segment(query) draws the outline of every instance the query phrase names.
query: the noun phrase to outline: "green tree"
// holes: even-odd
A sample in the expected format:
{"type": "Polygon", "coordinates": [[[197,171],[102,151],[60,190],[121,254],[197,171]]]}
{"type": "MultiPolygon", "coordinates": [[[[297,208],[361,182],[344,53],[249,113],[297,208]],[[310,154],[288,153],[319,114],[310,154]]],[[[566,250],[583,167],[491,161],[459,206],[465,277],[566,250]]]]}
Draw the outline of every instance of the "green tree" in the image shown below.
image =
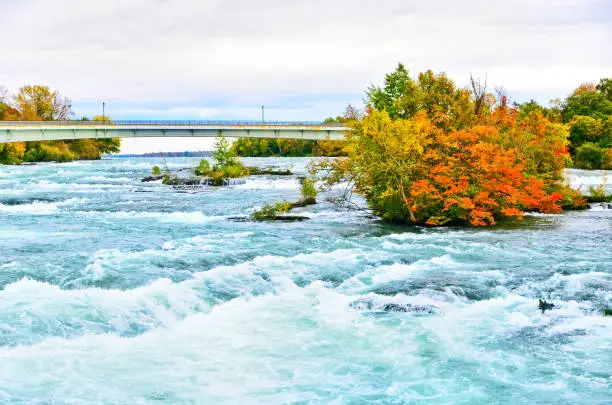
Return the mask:
{"type": "Polygon", "coordinates": [[[596,142],[600,139],[604,132],[605,124],[603,120],[588,116],[578,115],[573,117],[569,123],[570,131],[570,141],[573,150],[579,147],[586,142],[596,142]]]}
{"type": "Polygon", "coordinates": [[[612,78],[602,78],[599,83],[596,87],[597,90],[602,94],[609,100],[612,100],[612,78]]]}
{"type": "Polygon", "coordinates": [[[604,149],[612,147],[612,78],[602,78],[597,86],[593,83],[584,83],[574,90],[566,99],[562,105],[562,119],[569,125],[571,148],[577,167],[598,169],[607,163],[607,153],[604,149]]]}
{"type": "Polygon", "coordinates": [[[414,114],[418,108],[418,86],[411,78],[408,71],[403,64],[399,63],[394,72],[386,74],[383,87],[382,88],[371,85],[366,92],[368,103],[372,104],[378,110],[385,110],[391,118],[406,118],[414,114]],[[403,99],[402,106],[398,105],[401,97],[403,99]],[[409,102],[414,99],[414,102],[409,102]]]}
{"type": "Polygon", "coordinates": [[[214,145],[213,157],[216,161],[214,168],[214,170],[219,170],[229,166],[233,166],[237,164],[236,153],[231,147],[229,140],[225,137],[219,133],[214,145]]]}
{"type": "Polygon", "coordinates": [[[536,102],[536,101],[532,99],[528,101],[523,103],[514,103],[514,105],[518,110],[520,118],[524,118],[528,116],[532,113],[542,114],[545,118],[552,122],[561,122],[561,116],[560,101],[557,99],[551,100],[549,107],[545,107],[536,102]]]}
{"type": "Polygon", "coordinates": [[[604,154],[601,148],[594,144],[589,142],[587,142],[577,148],[574,159],[574,164],[576,168],[591,170],[594,169],[600,169],[602,165],[602,161],[604,157],[604,154]]]}
{"type": "Polygon", "coordinates": [[[567,123],[571,121],[573,117],[578,115],[587,116],[599,119],[608,119],[608,116],[612,115],[612,98],[610,98],[610,79],[602,79],[597,87],[592,83],[586,83],[579,86],[571,95],[567,97],[562,107],[562,111],[563,121],[567,123]]]}
{"type": "Polygon", "coordinates": [[[195,174],[198,176],[205,176],[209,174],[210,174],[211,170],[210,165],[208,161],[204,159],[201,159],[198,165],[194,170],[195,174]]]}
{"type": "Polygon", "coordinates": [[[416,81],[411,78],[403,65],[399,64],[395,71],[386,75],[383,88],[370,86],[366,92],[367,102],[380,111],[386,110],[391,119],[401,118],[406,119],[414,117],[420,110],[425,110],[435,124],[441,128],[449,128],[462,129],[470,126],[476,119],[476,110],[472,95],[468,90],[457,88],[454,83],[444,73],[436,74],[430,70],[420,73],[416,81]]]}

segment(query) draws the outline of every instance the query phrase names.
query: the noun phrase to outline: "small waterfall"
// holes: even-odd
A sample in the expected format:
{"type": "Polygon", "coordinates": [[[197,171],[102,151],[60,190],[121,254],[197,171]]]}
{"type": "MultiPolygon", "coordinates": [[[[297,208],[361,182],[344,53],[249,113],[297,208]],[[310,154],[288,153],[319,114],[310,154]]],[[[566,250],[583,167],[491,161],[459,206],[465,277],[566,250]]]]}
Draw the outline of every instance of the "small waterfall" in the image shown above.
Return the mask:
{"type": "MultiPolygon", "coordinates": [[[[198,192],[205,191],[215,186],[213,178],[208,177],[201,178],[191,179],[182,180],[180,184],[174,185],[173,186],[174,189],[183,191],[192,192],[198,192]]],[[[217,185],[216,187],[220,186],[225,187],[230,186],[228,187],[244,184],[246,184],[246,180],[238,178],[225,178],[221,185],[217,185]]]]}
{"type": "Polygon", "coordinates": [[[227,178],[223,180],[223,185],[226,186],[234,186],[244,184],[246,184],[246,180],[245,179],[237,178],[227,178]]]}

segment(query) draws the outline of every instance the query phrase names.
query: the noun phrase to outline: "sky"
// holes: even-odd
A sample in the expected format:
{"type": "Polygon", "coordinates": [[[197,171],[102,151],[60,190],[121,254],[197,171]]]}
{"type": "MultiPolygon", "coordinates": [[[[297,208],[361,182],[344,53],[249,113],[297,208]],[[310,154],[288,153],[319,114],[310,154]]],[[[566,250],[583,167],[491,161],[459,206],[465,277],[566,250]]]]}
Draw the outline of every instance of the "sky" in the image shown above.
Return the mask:
{"type": "MultiPolygon", "coordinates": [[[[369,0],[256,0],[116,0],[94,1],[72,0],[0,0],[0,84],[14,92],[24,84],[45,84],[71,98],[76,116],[101,114],[103,101],[111,119],[260,119],[263,104],[267,120],[318,120],[341,114],[348,103],[363,105],[364,90],[371,84],[378,84],[401,62],[414,74],[427,69],[445,73],[460,86],[466,86],[470,73],[486,79],[490,86],[504,86],[513,102],[534,99],[545,104],[554,97],[563,98],[580,83],[612,76],[612,0],[369,0]]],[[[210,149],[212,139],[124,139],[122,153],[135,153],[210,149]]]]}

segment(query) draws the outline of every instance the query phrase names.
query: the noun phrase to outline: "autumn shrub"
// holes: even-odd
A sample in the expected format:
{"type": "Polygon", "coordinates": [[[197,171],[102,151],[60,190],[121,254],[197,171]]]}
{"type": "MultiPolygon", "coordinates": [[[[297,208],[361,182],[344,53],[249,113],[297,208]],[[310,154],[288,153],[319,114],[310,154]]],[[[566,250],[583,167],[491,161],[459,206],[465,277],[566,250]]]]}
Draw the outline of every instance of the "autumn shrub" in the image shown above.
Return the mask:
{"type": "Polygon", "coordinates": [[[242,163],[236,161],[231,164],[225,166],[220,169],[220,170],[226,178],[235,178],[243,176],[245,173],[245,169],[242,163]]]}
{"type": "Polygon", "coordinates": [[[538,111],[525,112],[502,105],[493,111],[491,124],[498,130],[490,141],[497,142],[505,148],[515,150],[523,161],[525,166],[524,171],[527,175],[551,181],[560,181],[563,177],[562,172],[571,162],[569,151],[569,134],[567,129],[564,125],[550,121],[544,114],[538,111]]]}
{"type": "Polygon", "coordinates": [[[562,210],[583,210],[588,208],[588,202],[586,197],[582,194],[581,189],[574,189],[567,184],[560,182],[556,182],[550,183],[546,186],[546,192],[550,195],[554,193],[562,196],[556,203],[561,207],[562,210]]]}
{"type": "Polygon", "coordinates": [[[315,200],[317,196],[317,191],[315,185],[315,179],[306,177],[301,180],[301,197],[303,201],[310,200],[315,200]]]}
{"type": "Polygon", "coordinates": [[[288,212],[292,205],[287,201],[282,201],[271,204],[266,204],[260,209],[252,213],[251,216],[254,220],[262,221],[260,220],[272,219],[276,217],[281,214],[288,212]]]}

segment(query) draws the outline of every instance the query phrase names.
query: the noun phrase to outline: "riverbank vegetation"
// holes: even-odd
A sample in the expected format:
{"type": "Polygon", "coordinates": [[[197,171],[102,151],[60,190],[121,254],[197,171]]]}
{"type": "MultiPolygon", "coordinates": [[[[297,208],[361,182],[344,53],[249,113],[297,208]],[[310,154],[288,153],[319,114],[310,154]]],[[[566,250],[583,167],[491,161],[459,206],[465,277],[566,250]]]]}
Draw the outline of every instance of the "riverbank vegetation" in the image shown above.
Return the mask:
{"type": "Polygon", "coordinates": [[[346,152],[344,151],[345,143],[337,141],[322,141],[283,139],[247,138],[241,138],[233,141],[232,148],[237,156],[246,157],[315,157],[324,156],[328,157],[337,156],[345,156],[346,152]]]}
{"type": "Polygon", "coordinates": [[[564,124],[569,133],[569,148],[573,161],[573,167],[581,169],[601,169],[608,170],[612,169],[612,78],[603,78],[597,83],[585,83],[574,89],[564,101],[553,100],[550,106],[546,107],[540,105],[533,101],[515,105],[522,113],[535,112],[542,114],[552,122],[564,124]]]}
{"type": "MultiPolygon", "coordinates": [[[[246,157],[329,157],[346,156],[346,142],[324,140],[322,141],[286,139],[248,138],[239,138],[234,141],[232,145],[232,149],[237,156],[246,157]]],[[[339,116],[334,118],[328,118],[323,122],[326,124],[345,124],[348,120],[343,116],[339,116]]],[[[348,106],[352,111],[358,111],[351,106],[348,106]]]]}
{"type": "MultiPolygon", "coordinates": [[[[119,152],[120,144],[120,139],[109,138],[107,139],[81,139],[57,141],[15,142],[14,143],[0,144],[0,164],[17,164],[25,162],[40,162],[51,161],[64,162],[76,160],[93,160],[100,159],[102,154],[119,152]]],[[[66,120],[71,119],[74,114],[71,108],[71,100],[46,86],[35,85],[21,87],[16,95],[12,96],[12,101],[5,95],[0,100],[0,121],[43,121],[66,120]]],[[[92,119],[109,121],[108,117],[97,116],[92,119]]]]}
{"type": "MultiPolygon", "coordinates": [[[[351,185],[346,189],[363,194],[373,213],[390,222],[432,225],[470,224],[477,226],[492,225],[504,217],[522,217],[526,211],[557,213],[564,209],[586,208],[586,199],[563,183],[562,170],[571,164],[570,127],[558,119],[551,110],[544,109],[532,103],[509,105],[502,90],[495,97],[480,80],[471,78],[471,89],[458,88],[445,74],[426,71],[413,78],[401,63],[394,72],[386,75],[383,87],[370,87],[367,91],[367,107],[361,115],[351,113],[346,122],[354,130],[347,134],[347,158],[325,159],[313,165],[312,170],[322,177],[327,188],[340,183],[351,185]]],[[[350,199],[350,192],[344,195],[345,202],[350,199]]]]}

